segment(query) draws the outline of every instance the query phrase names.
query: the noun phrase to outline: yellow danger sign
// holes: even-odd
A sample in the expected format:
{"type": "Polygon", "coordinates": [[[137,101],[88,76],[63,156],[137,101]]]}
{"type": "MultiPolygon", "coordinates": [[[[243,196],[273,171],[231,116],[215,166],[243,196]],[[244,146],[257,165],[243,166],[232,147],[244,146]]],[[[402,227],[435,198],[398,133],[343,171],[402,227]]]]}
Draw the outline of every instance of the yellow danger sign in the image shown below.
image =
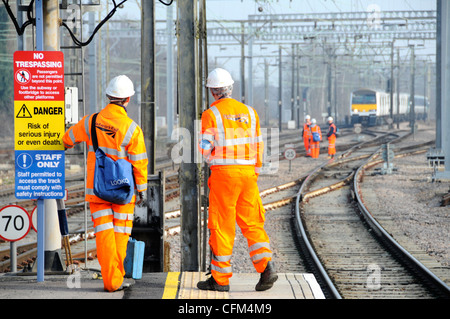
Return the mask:
{"type": "Polygon", "coordinates": [[[62,140],[65,130],[65,117],[64,113],[65,109],[64,101],[14,101],[15,127],[15,150],[60,150],[64,151],[64,146],[62,140]]]}

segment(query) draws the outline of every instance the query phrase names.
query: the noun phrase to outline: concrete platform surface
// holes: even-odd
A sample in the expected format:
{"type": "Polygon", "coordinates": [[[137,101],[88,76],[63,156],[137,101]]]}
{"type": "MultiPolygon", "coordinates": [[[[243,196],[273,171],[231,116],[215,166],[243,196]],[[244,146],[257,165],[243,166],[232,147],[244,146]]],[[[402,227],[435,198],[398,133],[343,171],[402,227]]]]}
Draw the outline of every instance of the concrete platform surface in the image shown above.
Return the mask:
{"type": "Polygon", "coordinates": [[[0,274],[0,299],[254,299],[325,299],[323,294],[313,275],[309,274],[285,273],[280,273],[279,278],[272,288],[266,291],[260,292],[255,291],[255,286],[259,279],[259,273],[235,273],[230,281],[230,292],[224,292],[202,291],[197,288],[197,282],[206,279],[205,273],[197,272],[144,273],[141,279],[125,278],[126,282],[133,283],[132,288],[111,293],[104,291],[102,279],[95,279],[97,272],[89,270],[79,270],[71,274],[45,274],[43,282],[37,282],[36,274],[0,274]]]}

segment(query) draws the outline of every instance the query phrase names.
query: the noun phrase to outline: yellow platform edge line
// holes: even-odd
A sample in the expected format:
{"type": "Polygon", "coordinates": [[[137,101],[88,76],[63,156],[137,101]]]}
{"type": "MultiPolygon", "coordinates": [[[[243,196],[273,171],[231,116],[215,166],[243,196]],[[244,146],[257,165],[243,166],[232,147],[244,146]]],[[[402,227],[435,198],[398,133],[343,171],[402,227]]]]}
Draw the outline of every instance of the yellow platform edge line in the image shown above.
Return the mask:
{"type": "Polygon", "coordinates": [[[177,293],[178,292],[180,272],[169,272],[167,275],[163,294],[162,299],[176,299],[177,293]]]}

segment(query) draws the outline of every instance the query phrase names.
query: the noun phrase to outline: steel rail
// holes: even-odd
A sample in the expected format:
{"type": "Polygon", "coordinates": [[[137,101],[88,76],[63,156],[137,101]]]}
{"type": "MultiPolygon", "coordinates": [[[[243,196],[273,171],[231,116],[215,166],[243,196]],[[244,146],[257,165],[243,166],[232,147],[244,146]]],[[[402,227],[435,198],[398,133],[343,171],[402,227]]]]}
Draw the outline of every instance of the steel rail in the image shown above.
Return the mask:
{"type": "MultiPolygon", "coordinates": [[[[310,257],[313,261],[312,265],[319,276],[319,281],[323,282],[325,286],[323,288],[329,296],[335,299],[342,299],[342,297],[327,273],[308,238],[300,213],[300,203],[309,196],[312,196],[312,193],[304,194],[308,184],[318,172],[329,166],[333,166],[340,163],[356,149],[366,146],[367,147],[385,137],[389,135],[397,136],[396,140],[404,138],[409,135],[407,135],[400,137],[396,134],[388,133],[381,136],[377,137],[370,141],[363,142],[359,144],[355,145],[345,152],[338,156],[338,161],[331,160],[322,164],[308,174],[301,186],[295,200],[295,215],[294,222],[297,232],[297,236],[300,242],[304,244],[310,257]]],[[[377,156],[379,150],[375,152],[377,156]]]]}
{"type": "MultiPolygon", "coordinates": [[[[438,294],[446,298],[450,298],[450,287],[445,284],[442,280],[433,273],[398,243],[376,220],[364,204],[360,192],[360,181],[365,170],[370,167],[378,164],[383,161],[371,161],[372,157],[367,160],[367,162],[358,168],[355,174],[355,177],[353,181],[353,189],[358,206],[362,214],[361,215],[377,237],[388,246],[390,251],[394,251],[397,256],[405,263],[412,265],[415,270],[432,284],[432,289],[438,291],[438,294]]],[[[404,156],[403,154],[399,154],[398,157],[404,156]]]]}

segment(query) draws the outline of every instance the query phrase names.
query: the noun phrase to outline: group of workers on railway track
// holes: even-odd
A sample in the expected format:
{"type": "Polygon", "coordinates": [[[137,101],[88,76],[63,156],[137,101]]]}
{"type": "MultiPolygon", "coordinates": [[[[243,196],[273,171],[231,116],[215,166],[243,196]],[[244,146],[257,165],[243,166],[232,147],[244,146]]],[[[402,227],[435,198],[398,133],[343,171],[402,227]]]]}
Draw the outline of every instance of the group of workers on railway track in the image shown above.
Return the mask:
{"type": "MultiPolygon", "coordinates": [[[[228,71],[217,67],[209,74],[206,84],[215,100],[202,116],[202,127],[198,147],[212,171],[208,183],[210,189],[208,227],[210,231],[209,243],[211,250],[211,275],[207,280],[198,282],[197,287],[202,290],[229,291],[229,279],[232,275],[231,259],[235,235],[235,223],[237,222],[247,240],[251,260],[260,278],[254,289],[260,291],[270,289],[278,278],[272,259],[269,237],[264,229],[265,213],[257,184],[257,180],[262,164],[262,157],[264,146],[258,115],[255,109],[231,98],[234,82],[228,71]]],[[[89,150],[87,160],[87,175],[85,200],[89,202],[92,219],[94,223],[98,258],[105,290],[111,292],[128,288],[131,284],[124,280],[125,272],[123,263],[126,256],[127,245],[132,229],[134,205],[147,206],[147,171],[148,159],[142,130],[126,113],[131,98],[135,93],[132,81],[124,74],[111,79],[106,91],[110,103],[98,113],[94,128],[97,136],[98,146],[112,160],[125,159],[132,164],[136,193],[129,203],[121,204],[106,201],[94,193],[94,180],[97,159],[93,145],[91,128],[93,114],[84,116],[79,122],[67,130],[63,137],[64,146],[69,149],[82,142],[86,143],[89,150]]]]}
{"type": "MultiPolygon", "coordinates": [[[[302,139],[305,147],[306,157],[310,157],[315,159],[319,158],[320,150],[320,143],[322,140],[322,134],[321,129],[317,122],[315,118],[311,119],[310,115],[305,115],[305,122],[303,126],[302,135],[302,139]]],[[[334,119],[330,116],[327,120],[329,126],[327,134],[328,144],[328,159],[334,159],[336,153],[336,149],[335,144],[338,131],[336,126],[334,123],[334,119]]]]}

